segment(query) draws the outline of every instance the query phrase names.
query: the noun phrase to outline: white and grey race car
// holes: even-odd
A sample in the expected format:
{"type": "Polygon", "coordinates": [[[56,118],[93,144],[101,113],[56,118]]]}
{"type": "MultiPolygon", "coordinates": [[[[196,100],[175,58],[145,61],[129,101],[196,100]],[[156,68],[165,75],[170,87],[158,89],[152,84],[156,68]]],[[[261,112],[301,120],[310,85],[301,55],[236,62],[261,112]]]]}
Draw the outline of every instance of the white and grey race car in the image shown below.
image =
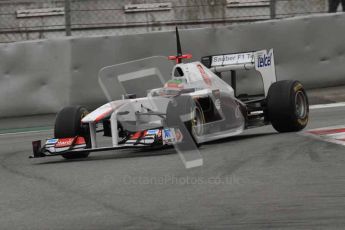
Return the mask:
{"type": "MultiPolygon", "coordinates": [[[[168,57],[176,62],[172,70],[172,76],[162,87],[149,90],[144,98],[131,94],[124,94],[121,100],[113,100],[89,113],[83,106],[69,106],[63,109],[57,114],[54,132],[54,138],[47,139],[42,146],[41,141],[33,141],[33,158],[59,155],[67,159],[84,158],[91,152],[113,150],[127,148],[152,148],[173,145],[181,151],[195,150],[202,143],[240,134],[245,129],[271,124],[279,132],[295,132],[301,130],[307,125],[309,111],[308,100],[305,90],[300,82],[292,80],[277,81],[275,71],[273,49],[253,52],[209,56],[202,58],[201,62],[182,63],[182,60],[192,56],[182,54],[178,32],[176,29],[177,45],[177,56],[168,57]],[[258,72],[262,78],[264,91],[261,96],[236,95],[236,70],[251,70],[258,72]],[[97,134],[102,132],[104,136],[111,138],[111,146],[98,146],[97,134]],[[227,71],[231,73],[232,78],[231,85],[222,80],[220,74],[227,71]]],[[[121,76],[130,79],[147,72],[146,70],[141,70],[134,73],[121,76]]],[[[100,74],[109,72],[113,66],[102,69],[100,74]]],[[[107,86],[101,82],[102,89],[107,86]]]]}

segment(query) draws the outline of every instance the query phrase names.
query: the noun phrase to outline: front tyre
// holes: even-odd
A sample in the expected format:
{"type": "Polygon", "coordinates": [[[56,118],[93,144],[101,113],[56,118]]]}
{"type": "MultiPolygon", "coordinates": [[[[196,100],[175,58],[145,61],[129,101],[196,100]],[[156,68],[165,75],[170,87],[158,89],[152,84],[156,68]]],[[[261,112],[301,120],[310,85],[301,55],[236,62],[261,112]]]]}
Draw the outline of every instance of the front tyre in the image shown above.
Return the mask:
{"type": "Polygon", "coordinates": [[[267,117],[270,122],[275,129],[279,132],[296,132],[301,130],[307,126],[309,115],[309,108],[308,99],[306,93],[302,84],[297,81],[285,80],[283,81],[279,81],[274,83],[270,86],[266,100],[267,102],[267,117]]]}
{"type": "MultiPolygon", "coordinates": [[[[90,147],[90,136],[88,127],[81,124],[81,119],[89,113],[84,107],[78,106],[69,106],[64,108],[58,113],[56,118],[54,130],[54,134],[55,138],[66,138],[80,136],[84,137],[86,144],[87,148],[90,147]]],[[[87,158],[90,152],[84,152],[82,153],[76,153],[66,154],[62,155],[63,158],[68,159],[87,158]]]]}
{"type": "Polygon", "coordinates": [[[189,133],[184,135],[191,135],[193,143],[197,146],[201,146],[197,141],[197,137],[201,137],[204,133],[204,129],[205,119],[204,114],[201,107],[198,102],[191,97],[186,95],[182,95],[177,97],[171,102],[169,102],[167,109],[167,117],[166,122],[168,127],[171,128],[173,127],[178,128],[181,130],[185,130],[189,133]]]}

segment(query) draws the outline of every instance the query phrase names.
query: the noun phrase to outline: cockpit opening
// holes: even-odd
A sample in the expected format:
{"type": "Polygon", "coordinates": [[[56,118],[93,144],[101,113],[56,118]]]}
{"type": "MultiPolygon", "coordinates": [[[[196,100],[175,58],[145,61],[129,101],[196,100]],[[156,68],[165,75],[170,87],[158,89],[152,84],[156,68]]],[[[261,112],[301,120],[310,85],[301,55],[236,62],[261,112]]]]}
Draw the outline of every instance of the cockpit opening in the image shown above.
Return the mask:
{"type": "Polygon", "coordinates": [[[176,67],[174,71],[174,77],[183,77],[184,75],[183,71],[181,67],[176,67]]]}

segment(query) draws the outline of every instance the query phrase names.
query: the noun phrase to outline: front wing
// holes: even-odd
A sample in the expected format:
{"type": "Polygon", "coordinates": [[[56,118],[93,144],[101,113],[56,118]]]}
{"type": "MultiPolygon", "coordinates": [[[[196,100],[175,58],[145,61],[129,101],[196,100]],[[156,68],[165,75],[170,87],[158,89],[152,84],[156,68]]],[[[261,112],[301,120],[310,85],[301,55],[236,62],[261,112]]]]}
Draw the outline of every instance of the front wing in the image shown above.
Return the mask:
{"type": "Polygon", "coordinates": [[[43,157],[64,155],[80,153],[85,152],[95,152],[115,150],[123,149],[138,148],[145,148],[162,147],[172,145],[181,141],[182,139],[182,135],[180,131],[176,129],[172,128],[161,128],[149,130],[141,131],[132,134],[120,144],[116,146],[101,147],[95,148],[89,148],[84,138],[80,136],[65,138],[55,138],[47,139],[42,147],[42,141],[40,140],[32,142],[33,154],[30,158],[39,158],[43,157]]]}

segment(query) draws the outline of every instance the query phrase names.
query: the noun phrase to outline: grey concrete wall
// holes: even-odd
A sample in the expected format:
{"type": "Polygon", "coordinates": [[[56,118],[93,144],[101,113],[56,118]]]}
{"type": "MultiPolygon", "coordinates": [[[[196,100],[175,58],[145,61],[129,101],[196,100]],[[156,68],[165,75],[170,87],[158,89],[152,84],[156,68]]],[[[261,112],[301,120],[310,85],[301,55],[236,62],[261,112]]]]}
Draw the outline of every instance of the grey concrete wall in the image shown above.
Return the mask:
{"type": "Polygon", "coordinates": [[[70,42],[65,40],[46,40],[42,41],[5,44],[0,45],[0,117],[18,115],[49,113],[53,112],[65,105],[69,103],[68,93],[70,88],[70,42]]]}
{"type": "MultiPolygon", "coordinates": [[[[175,53],[175,42],[174,31],[136,35],[95,37],[75,38],[56,40],[45,40],[4,45],[0,45],[0,116],[25,115],[43,113],[56,112],[63,106],[69,104],[80,104],[93,107],[107,102],[98,83],[97,74],[100,68],[106,66],[150,56],[163,55],[167,56],[175,53]]],[[[345,32],[345,13],[335,15],[322,15],[315,17],[308,17],[232,26],[221,28],[184,30],[180,32],[184,52],[194,54],[194,60],[199,60],[201,56],[220,53],[248,51],[269,48],[274,48],[277,74],[279,80],[288,79],[298,79],[308,88],[324,87],[345,84],[345,32]]],[[[250,92],[260,91],[262,84],[257,77],[240,77],[240,89],[249,88],[250,92]]]]}

